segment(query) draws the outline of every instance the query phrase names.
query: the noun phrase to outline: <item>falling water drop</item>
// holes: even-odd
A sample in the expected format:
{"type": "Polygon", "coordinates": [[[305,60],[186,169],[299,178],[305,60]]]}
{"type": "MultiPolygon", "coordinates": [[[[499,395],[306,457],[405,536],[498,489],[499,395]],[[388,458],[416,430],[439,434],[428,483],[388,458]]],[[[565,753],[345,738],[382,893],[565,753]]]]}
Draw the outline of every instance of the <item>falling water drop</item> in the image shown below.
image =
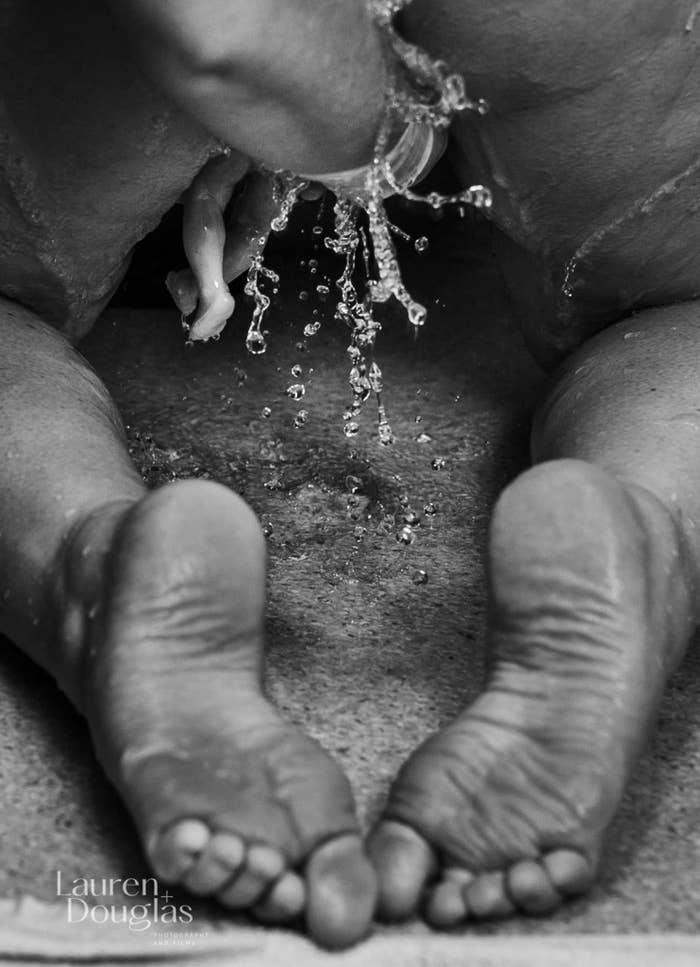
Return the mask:
{"type": "Polygon", "coordinates": [[[396,538],[398,542],[406,545],[410,545],[414,543],[416,535],[410,525],[406,525],[397,533],[396,538]]]}
{"type": "Polygon", "coordinates": [[[297,401],[301,400],[305,396],[306,390],[305,385],[301,383],[296,383],[287,387],[286,394],[290,399],[297,401]]]}
{"type": "Polygon", "coordinates": [[[420,253],[424,252],[428,249],[429,245],[429,239],[425,236],[419,236],[415,241],[414,246],[416,251],[420,253]]]}
{"type": "Polygon", "coordinates": [[[254,330],[248,333],[246,340],[246,349],[253,355],[259,355],[265,353],[267,348],[267,344],[264,336],[259,332],[254,330]]]}
{"type": "Polygon", "coordinates": [[[363,485],[361,479],[354,475],[348,475],[345,479],[345,486],[349,493],[355,494],[361,491],[363,485]]]}

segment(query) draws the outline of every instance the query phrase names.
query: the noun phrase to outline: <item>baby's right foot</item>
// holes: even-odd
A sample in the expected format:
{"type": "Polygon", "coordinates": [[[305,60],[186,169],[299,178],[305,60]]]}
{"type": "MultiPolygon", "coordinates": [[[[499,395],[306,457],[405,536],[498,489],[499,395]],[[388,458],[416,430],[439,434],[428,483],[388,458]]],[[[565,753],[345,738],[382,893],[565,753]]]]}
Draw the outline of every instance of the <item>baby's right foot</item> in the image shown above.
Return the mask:
{"type": "Polygon", "coordinates": [[[362,848],[349,783],[334,761],[315,742],[285,723],[261,692],[264,588],[264,541],[254,515],[236,495],[215,483],[187,480],[146,495],[136,504],[97,511],[72,532],[64,556],[64,648],[81,671],[73,695],[87,717],[100,761],[130,808],[154,871],[167,883],[178,883],[198,895],[215,897],[232,910],[249,909],[266,922],[285,923],[304,915],[311,935],[321,944],[339,948],[360,939],[369,929],[376,898],[376,880],[362,848]]]}
{"type": "Polygon", "coordinates": [[[188,339],[192,341],[205,341],[219,336],[233,312],[235,307],[235,300],[230,294],[224,282],[210,297],[200,296],[196,314],[192,320],[187,320],[189,325],[188,339]]]}

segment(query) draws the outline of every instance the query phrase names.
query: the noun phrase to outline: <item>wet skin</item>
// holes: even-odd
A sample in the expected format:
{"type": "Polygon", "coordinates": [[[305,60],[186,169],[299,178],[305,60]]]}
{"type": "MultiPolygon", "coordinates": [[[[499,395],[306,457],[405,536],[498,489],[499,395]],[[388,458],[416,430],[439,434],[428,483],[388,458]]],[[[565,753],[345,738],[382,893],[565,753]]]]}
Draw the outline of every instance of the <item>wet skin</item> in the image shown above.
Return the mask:
{"type": "Polygon", "coordinates": [[[515,911],[543,914],[591,885],[600,856],[603,835],[655,718],[664,682],[679,662],[696,621],[700,518],[697,372],[700,361],[700,311],[696,303],[669,305],[698,291],[684,247],[698,251],[681,184],[658,204],[634,207],[690,166],[677,97],[693,77],[677,6],[667,35],[660,20],[671,5],[624,4],[624,28],[601,3],[592,5],[610,29],[594,57],[586,24],[553,2],[541,2],[517,18],[514,5],[470,16],[464,5],[417,4],[405,26],[465,69],[470,88],[493,102],[492,118],[458,127],[459,163],[497,185],[496,216],[511,239],[508,259],[532,347],[548,360],[583,342],[558,372],[540,409],[533,438],[534,466],[506,489],[494,511],[489,552],[491,600],[490,671],[484,692],[471,708],[412,755],[391,787],[384,817],[369,839],[372,868],[362,847],[347,781],[319,746],[284,723],[261,691],[264,546],[257,521],[241,499],[211,482],[184,482],[148,495],[131,466],[114,408],[98,379],[62,337],[33,314],[4,299],[0,306],[2,432],[16,458],[3,464],[0,511],[3,629],[54,676],[87,718],[101,762],[132,812],[149,859],[161,878],[278,924],[304,915],[313,938],[328,946],[343,946],[365,935],[377,904],[381,916],[399,920],[420,911],[438,928],[515,911]],[[613,100],[616,108],[627,98],[639,127],[633,153],[628,130],[607,142],[619,118],[601,118],[603,79],[613,75],[623,33],[638,62],[652,65],[668,43],[669,55],[656,79],[657,112],[636,112],[638,90],[654,78],[622,71],[613,100]],[[567,261],[584,245],[584,270],[562,308],[559,296],[567,261]],[[623,338],[631,324],[612,325],[624,312],[652,301],[669,306],[641,311],[634,319],[635,340],[623,338]],[[665,164],[659,168],[660,117],[667,118],[665,164]],[[637,299],[636,277],[638,260],[645,264],[645,294],[637,299]],[[562,43],[578,37],[586,54],[561,53],[562,43]],[[47,469],[43,458],[59,437],[64,448],[47,469]],[[588,153],[579,166],[555,143],[588,153]],[[570,79],[572,61],[592,74],[570,79]]]}

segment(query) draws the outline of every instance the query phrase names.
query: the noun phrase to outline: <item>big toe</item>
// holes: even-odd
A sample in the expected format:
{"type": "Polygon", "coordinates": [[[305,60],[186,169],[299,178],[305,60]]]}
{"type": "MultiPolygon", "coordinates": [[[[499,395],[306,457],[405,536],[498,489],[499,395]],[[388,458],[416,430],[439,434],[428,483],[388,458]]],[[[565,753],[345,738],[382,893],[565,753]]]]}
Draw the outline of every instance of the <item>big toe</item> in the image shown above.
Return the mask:
{"type": "Polygon", "coordinates": [[[318,943],[329,948],[342,948],[358,941],[367,933],[373,917],[377,896],[377,885],[375,873],[365,854],[360,837],[354,834],[347,834],[329,840],[314,851],[306,866],[307,908],[306,915],[309,932],[318,943]]]}
{"type": "Polygon", "coordinates": [[[152,835],[146,845],[146,851],[156,874],[166,883],[177,883],[194,867],[209,842],[210,832],[206,824],[196,819],[177,821],[158,834],[152,835]]]}
{"type": "Polygon", "coordinates": [[[426,883],[437,867],[435,854],[425,839],[408,825],[388,820],[380,823],[369,838],[368,851],[378,876],[379,888],[378,913],[381,919],[389,921],[405,920],[417,911],[426,883]]]}

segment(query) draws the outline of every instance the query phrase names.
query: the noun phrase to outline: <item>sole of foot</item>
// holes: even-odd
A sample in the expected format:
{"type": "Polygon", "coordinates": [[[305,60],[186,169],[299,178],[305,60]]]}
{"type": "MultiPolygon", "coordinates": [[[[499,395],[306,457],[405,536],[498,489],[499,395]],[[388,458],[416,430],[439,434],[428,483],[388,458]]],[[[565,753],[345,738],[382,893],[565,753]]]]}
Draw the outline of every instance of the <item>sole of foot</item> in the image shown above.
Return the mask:
{"type": "Polygon", "coordinates": [[[326,947],[344,947],[362,938],[369,928],[376,900],[376,879],[360,839],[349,783],[333,759],[314,741],[286,723],[265,697],[262,684],[265,547],[259,524],[246,504],[225,487],[206,481],[184,481],[156,490],[108,519],[98,511],[75,528],[65,553],[66,601],[82,673],[79,704],[87,716],[98,757],[131,812],[155,873],[169,884],[179,884],[198,896],[214,897],[231,910],[247,910],[268,923],[285,924],[304,918],[312,938],[326,947]]]}
{"type": "Polygon", "coordinates": [[[442,732],[428,739],[404,765],[391,789],[384,817],[370,837],[369,849],[380,883],[380,915],[387,920],[403,920],[420,910],[432,926],[449,929],[469,919],[551,913],[567,897],[583,894],[594,881],[604,833],[620,800],[630,772],[653,727],[664,683],[682,656],[694,623],[689,560],[679,526],[655,496],[639,487],[625,485],[595,467],[572,459],[538,465],[507,488],[494,510],[489,551],[491,608],[489,672],[485,691],[468,710],[442,732]]]}

